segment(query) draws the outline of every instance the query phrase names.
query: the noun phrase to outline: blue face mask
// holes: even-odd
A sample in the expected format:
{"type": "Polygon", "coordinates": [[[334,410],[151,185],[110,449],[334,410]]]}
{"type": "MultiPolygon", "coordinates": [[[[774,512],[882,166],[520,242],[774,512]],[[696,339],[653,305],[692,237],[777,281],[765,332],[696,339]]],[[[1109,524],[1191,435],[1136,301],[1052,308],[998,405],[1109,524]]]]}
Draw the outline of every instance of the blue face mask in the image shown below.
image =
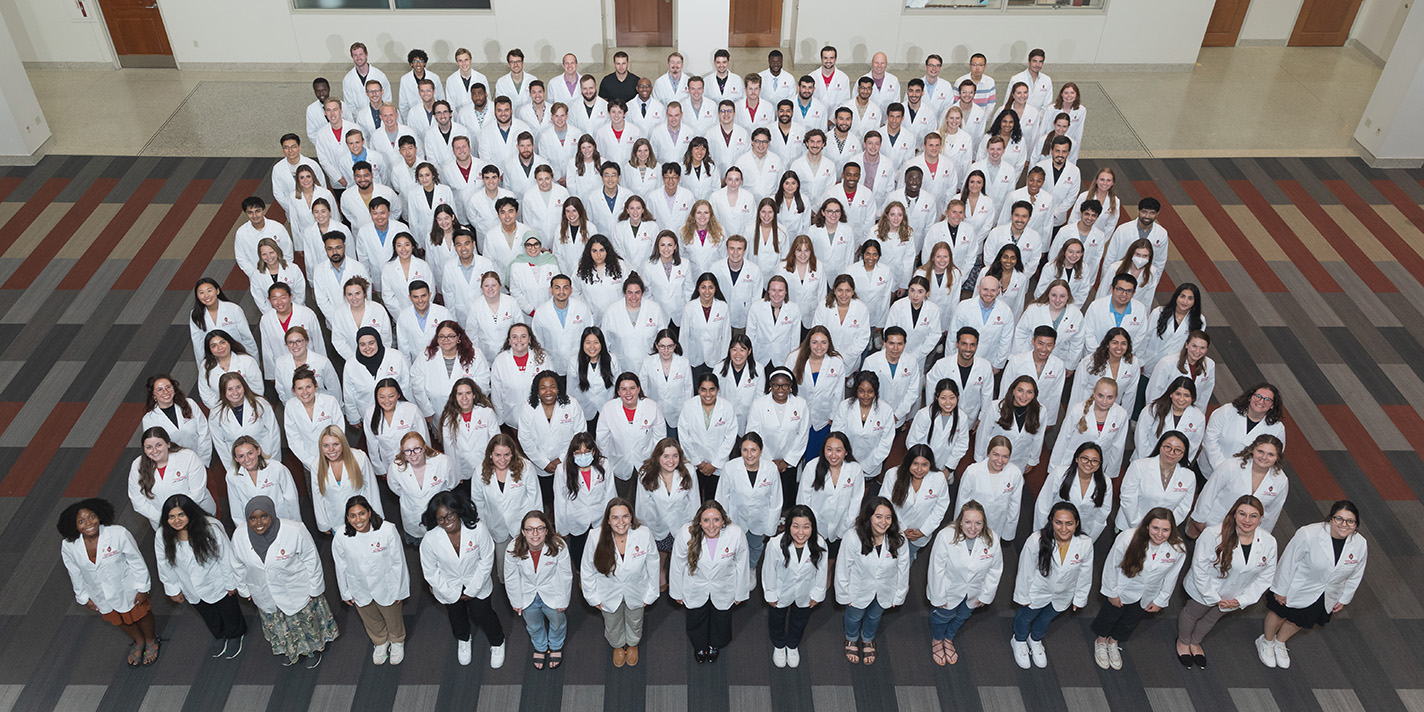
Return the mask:
{"type": "Polygon", "coordinates": [[[591,466],[593,462],[594,456],[590,451],[585,453],[578,453],[574,455],[573,459],[576,466],[583,468],[591,466]]]}

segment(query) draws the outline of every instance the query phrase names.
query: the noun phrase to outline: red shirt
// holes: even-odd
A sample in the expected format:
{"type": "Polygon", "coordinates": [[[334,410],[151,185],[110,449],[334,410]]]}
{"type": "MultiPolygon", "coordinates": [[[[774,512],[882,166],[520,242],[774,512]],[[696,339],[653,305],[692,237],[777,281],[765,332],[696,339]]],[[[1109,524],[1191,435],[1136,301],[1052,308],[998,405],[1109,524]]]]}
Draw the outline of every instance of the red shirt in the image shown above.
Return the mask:
{"type": "Polygon", "coordinates": [[[625,407],[623,407],[624,414],[629,423],[635,422],[634,421],[636,413],[636,408],[631,410],[625,407]]]}
{"type": "Polygon", "coordinates": [[[529,357],[527,352],[523,357],[517,356],[513,356],[513,359],[520,371],[524,371],[526,369],[529,357]]]}

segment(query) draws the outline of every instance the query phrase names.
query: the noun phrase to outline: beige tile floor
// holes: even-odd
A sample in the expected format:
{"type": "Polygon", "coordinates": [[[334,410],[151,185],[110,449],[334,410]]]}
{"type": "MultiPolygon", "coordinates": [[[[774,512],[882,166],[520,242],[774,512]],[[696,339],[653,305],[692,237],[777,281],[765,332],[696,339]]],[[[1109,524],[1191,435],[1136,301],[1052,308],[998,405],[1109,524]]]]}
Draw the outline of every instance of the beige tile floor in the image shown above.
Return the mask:
{"type": "MultiPolygon", "coordinates": [[[[1056,81],[1073,80],[1082,84],[1089,109],[1086,155],[1117,158],[1227,156],[1354,155],[1350,140],[1381,71],[1362,54],[1351,48],[1242,47],[1203,49],[1191,72],[1048,70],[1056,81]]],[[[34,69],[27,72],[54,134],[46,149],[48,153],[204,156],[255,156],[275,154],[274,138],[288,127],[299,131],[313,73],[191,71],[140,69],[102,71],[34,69]]],[[[636,54],[632,71],[658,74],[657,51],[636,54]]],[[[556,65],[529,66],[535,76],[547,77],[559,73],[556,65]]],[[[990,74],[1005,81],[1018,67],[994,67],[990,74]]],[[[760,52],[746,51],[733,66],[749,65],[760,52]]],[[[868,65],[846,65],[852,74],[867,71],[868,65]]],[[[403,73],[403,67],[382,67],[393,77],[403,73]]],[[[905,80],[916,74],[907,66],[897,73],[905,80]]],[[[492,76],[503,73],[500,66],[482,68],[492,76]]],[[[444,75],[454,68],[436,64],[433,69],[444,75]]],[[[326,73],[337,84],[343,70],[326,73]]]]}

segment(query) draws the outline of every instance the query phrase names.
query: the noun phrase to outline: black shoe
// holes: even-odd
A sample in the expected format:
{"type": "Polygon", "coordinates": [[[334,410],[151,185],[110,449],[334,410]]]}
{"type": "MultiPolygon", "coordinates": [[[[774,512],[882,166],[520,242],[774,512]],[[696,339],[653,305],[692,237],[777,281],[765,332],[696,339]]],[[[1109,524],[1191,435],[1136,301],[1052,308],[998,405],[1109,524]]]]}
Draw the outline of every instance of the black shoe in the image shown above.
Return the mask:
{"type": "Polygon", "coordinates": [[[1188,654],[1179,654],[1177,657],[1182,666],[1187,669],[1192,669],[1194,666],[1194,660],[1192,655],[1188,654]]]}
{"type": "Polygon", "coordinates": [[[707,654],[705,650],[701,649],[697,649],[695,652],[695,658],[696,662],[700,664],[708,662],[707,654]]]}
{"type": "Polygon", "coordinates": [[[709,647],[707,651],[707,662],[712,663],[717,661],[719,654],[719,649],[715,647],[709,647]]]}
{"type": "Polygon", "coordinates": [[[242,653],[245,636],[234,639],[229,639],[225,648],[228,652],[225,658],[229,660],[237,658],[242,653]]]}
{"type": "Polygon", "coordinates": [[[1198,654],[1191,656],[1193,657],[1193,661],[1197,667],[1204,669],[1208,668],[1207,667],[1207,660],[1205,654],[1198,654]]]}

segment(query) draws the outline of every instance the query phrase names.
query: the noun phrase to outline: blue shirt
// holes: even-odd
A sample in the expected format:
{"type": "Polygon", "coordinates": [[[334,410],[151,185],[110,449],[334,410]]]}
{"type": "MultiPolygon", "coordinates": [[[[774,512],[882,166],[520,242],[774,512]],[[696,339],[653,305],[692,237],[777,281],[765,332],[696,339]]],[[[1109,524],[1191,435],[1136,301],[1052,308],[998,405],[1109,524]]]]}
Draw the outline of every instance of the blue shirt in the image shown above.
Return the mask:
{"type": "Polygon", "coordinates": [[[566,319],[568,307],[560,308],[555,305],[554,309],[562,325],[566,325],[566,319]]]}
{"type": "Polygon", "coordinates": [[[618,195],[616,191],[613,196],[609,196],[604,190],[603,197],[610,212],[614,211],[616,202],[618,195]]]}
{"type": "Polygon", "coordinates": [[[1117,311],[1111,301],[1109,301],[1109,312],[1114,317],[1116,325],[1120,327],[1126,315],[1130,314],[1132,310],[1132,304],[1131,300],[1122,312],[1117,311]]]}
{"type": "MultiPolygon", "coordinates": [[[[989,318],[993,311],[994,306],[984,307],[982,299],[978,302],[981,309],[981,319],[983,323],[987,324],[989,318]]],[[[998,305],[996,301],[994,305],[998,305]]]]}

